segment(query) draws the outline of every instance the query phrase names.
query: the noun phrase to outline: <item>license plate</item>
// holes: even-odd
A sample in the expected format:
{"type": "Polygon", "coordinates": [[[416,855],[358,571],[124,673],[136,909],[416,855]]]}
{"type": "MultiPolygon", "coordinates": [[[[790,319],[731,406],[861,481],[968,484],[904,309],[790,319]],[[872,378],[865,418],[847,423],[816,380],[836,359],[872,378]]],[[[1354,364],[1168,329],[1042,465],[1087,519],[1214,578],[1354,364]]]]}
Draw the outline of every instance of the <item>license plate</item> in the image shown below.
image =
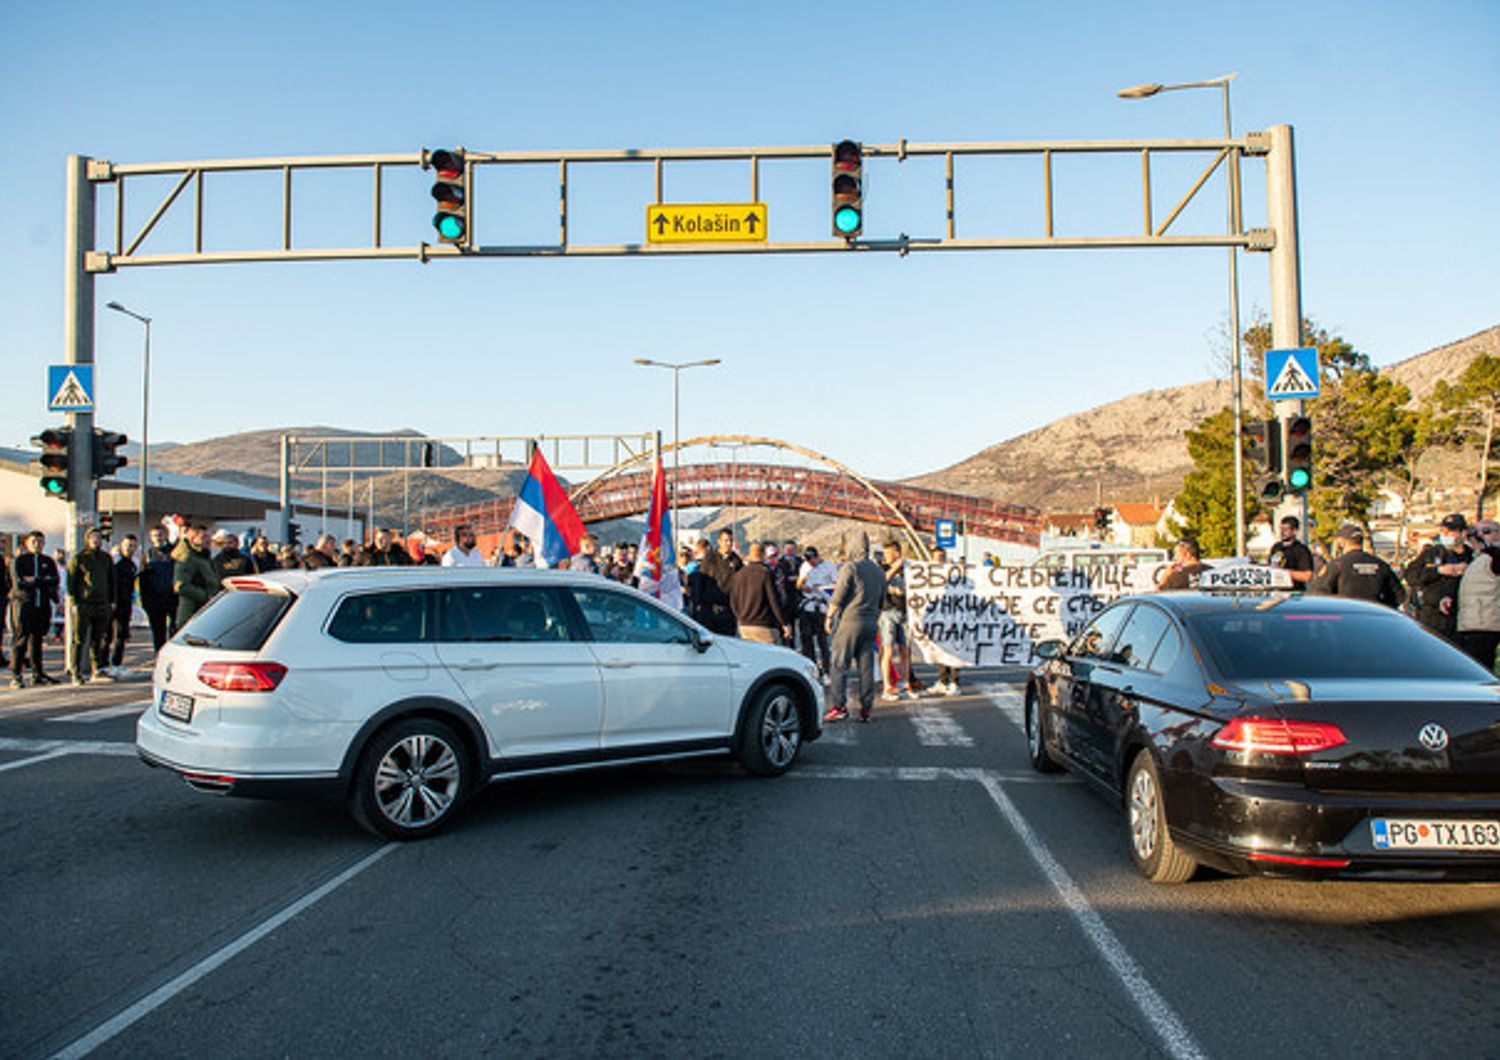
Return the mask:
{"type": "Polygon", "coordinates": [[[1413,849],[1436,850],[1494,851],[1500,852],[1500,821],[1489,820],[1417,819],[1398,819],[1376,818],[1371,820],[1373,846],[1378,850],[1402,850],[1413,849]]]}
{"type": "Polygon", "coordinates": [[[163,715],[185,722],[190,721],[193,713],[194,700],[192,696],[184,695],[168,691],[163,691],[158,711],[163,715]]]}

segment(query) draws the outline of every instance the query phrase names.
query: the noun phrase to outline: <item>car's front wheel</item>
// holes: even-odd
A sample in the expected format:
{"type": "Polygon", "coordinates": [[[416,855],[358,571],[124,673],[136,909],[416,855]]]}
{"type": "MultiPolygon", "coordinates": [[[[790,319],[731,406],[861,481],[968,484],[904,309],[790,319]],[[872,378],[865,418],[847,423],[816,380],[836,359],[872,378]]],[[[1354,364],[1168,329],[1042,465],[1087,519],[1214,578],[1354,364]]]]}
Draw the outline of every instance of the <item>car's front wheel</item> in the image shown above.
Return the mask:
{"type": "Polygon", "coordinates": [[[1046,747],[1039,696],[1035,690],[1028,690],[1025,700],[1025,732],[1027,740],[1028,758],[1033,769],[1042,773],[1057,773],[1061,768],[1046,747]]]}
{"type": "Polygon", "coordinates": [[[760,691],[749,709],[742,733],[738,757],[746,769],[759,776],[775,776],[784,773],[793,765],[802,745],[802,721],[796,698],[788,687],[777,684],[760,691]]]}
{"type": "Polygon", "coordinates": [[[1142,876],[1154,883],[1173,884],[1185,882],[1196,873],[1197,862],[1177,846],[1170,836],[1158,771],[1149,751],[1144,749],[1137,754],[1128,774],[1125,792],[1132,860],[1142,876]]]}
{"type": "Polygon", "coordinates": [[[370,740],[359,758],[349,805],[355,820],[366,829],[387,838],[399,840],[426,838],[443,828],[455,814],[470,788],[470,766],[462,743],[451,727],[432,718],[408,718],[382,729],[370,740]]]}

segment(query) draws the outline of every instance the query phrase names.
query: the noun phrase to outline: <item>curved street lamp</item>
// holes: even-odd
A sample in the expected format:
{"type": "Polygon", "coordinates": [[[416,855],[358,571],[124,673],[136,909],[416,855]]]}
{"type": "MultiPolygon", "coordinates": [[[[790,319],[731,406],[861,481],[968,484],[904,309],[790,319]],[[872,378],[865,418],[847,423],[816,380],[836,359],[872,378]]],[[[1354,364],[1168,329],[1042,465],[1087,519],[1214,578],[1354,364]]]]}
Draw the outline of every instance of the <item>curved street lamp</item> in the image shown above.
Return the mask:
{"type": "MultiPolygon", "coordinates": [[[[1242,345],[1239,321],[1238,259],[1235,246],[1228,247],[1232,357],[1233,440],[1235,543],[1236,555],[1246,555],[1244,459],[1242,450],[1243,414],[1242,345]]],[[[1118,97],[1128,99],[1150,98],[1163,92],[1200,88],[1220,88],[1222,92],[1225,140],[1232,139],[1230,96],[1230,82],[1238,76],[1237,71],[1216,78],[1173,84],[1147,83],[1126,87],[1117,92],[1118,97]]],[[[1228,168],[1228,228],[1234,230],[1236,217],[1235,207],[1238,184],[1238,155],[1234,154],[1232,163],[1228,168]]]]}

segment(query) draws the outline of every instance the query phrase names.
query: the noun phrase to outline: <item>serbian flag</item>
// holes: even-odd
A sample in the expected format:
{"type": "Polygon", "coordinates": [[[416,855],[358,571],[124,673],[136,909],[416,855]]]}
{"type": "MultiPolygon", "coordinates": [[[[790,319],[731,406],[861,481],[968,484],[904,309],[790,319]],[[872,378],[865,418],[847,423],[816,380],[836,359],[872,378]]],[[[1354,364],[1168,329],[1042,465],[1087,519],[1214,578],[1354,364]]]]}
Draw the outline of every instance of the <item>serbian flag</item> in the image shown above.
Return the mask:
{"type": "Polygon", "coordinates": [[[533,451],[527,478],[520,491],[508,523],[531,540],[537,565],[541,567],[556,567],[565,565],[570,556],[576,552],[585,527],[539,449],[533,451]]]}
{"type": "Polygon", "coordinates": [[[660,452],[658,452],[653,479],[651,496],[635,572],[640,590],[679,610],[683,607],[682,590],[672,537],[671,516],[660,452]]]}

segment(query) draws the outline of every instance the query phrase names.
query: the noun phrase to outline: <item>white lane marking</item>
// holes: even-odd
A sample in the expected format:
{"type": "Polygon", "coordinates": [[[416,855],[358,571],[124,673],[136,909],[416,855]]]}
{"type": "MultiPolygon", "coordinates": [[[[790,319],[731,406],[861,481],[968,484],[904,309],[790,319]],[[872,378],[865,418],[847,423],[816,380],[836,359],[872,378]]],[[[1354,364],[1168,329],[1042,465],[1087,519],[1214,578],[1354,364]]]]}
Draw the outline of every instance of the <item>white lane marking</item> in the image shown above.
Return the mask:
{"type": "Polygon", "coordinates": [[[68,751],[61,749],[52,749],[32,757],[0,764],[0,772],[5,772],[66,755],[68,751]]]}
{"type": "Polygon", "coordinates": [[[1152,985],[1142,969],[1088,901],[1082,891],[1053,856],[1003,790],[999,779],[983,771],[974,771],[973,779],[979,782],[1064,902],[1089,941],[1114,973],[1140,1011],[1156,1032],[1169,1055],[1186,1060],[1196,1060],[1206,1055],[1178,1015],[1152,985]]]}
{"type": "MultiPolygon", "coordinates": [[[[791,773],[787,774],[788,778],[843,780],[888,780],[911,781],[972,780],[973,769],[964,767],[881,767],[859,766],[799,766],[791,773]]],[[[986,772],[1002,783],[1066,785],[1083,783],[1073,777],[1044,775],[1029,771],[1004,772],[991,770],[986,772]]]]}
{"type": "Polygon", "coordinates": [[[989,691],[992,701],[998,710],[1012,721],[1016,726],[1024,731],[1025,726],[1024,713],[1024,692],[1012,686],[999,687],[989,691]]]}
{"type": "Polygon", "coordinates": [[[77,723],[93,723],[121,716],[140,713],[147,707],[151,705],[151,701],[147,700],[102,707],[91,710],[48,718],[46,722],[77,723]]]}
{"type": "Polygon", "coordinates": [[[0,736],[0,751],[29,751],[34,754],[50,753],[54,751],[59,754],[104,754],[121,759],[135,755],[135,745],[130,742],[100,739],[19,739],[14,736],[0,736]]]}
{"type": "MultiPolygon", "coordinates": [[[[790,774],[811,779],[898,780],[926,781],[944,779],[977,781],[1059,896],[1085,935],[1163,1043],[1166,1053],[1181,1060],[1201,1060],[1206,1056],[1185,1024],[1149,981],[1144,972],[1005,793],[1001,785],[1015,782],[1022,776],[975,768],[911,767],[805,767],[790,774]]],[[[1029,780],[1055,783],[1050,778],[1034,777],[1029,780]]]]}
{"type": "Polygon", "coordinates": [[[917,733],[918,740],[923,746],[936,747],[973,747],[973,740],[956,720],[945,711],[931,706],[913,706],[908,716],[917,733]]]}
{"type": "Polygon", "coordinates": [[[297,900],[92,1030],[55,1054],[53,1060],[70,1060],[86,1055],[155,1010],[367,869],[401,844],[393,842],[381,847],[332,879],[297,900]]]}

